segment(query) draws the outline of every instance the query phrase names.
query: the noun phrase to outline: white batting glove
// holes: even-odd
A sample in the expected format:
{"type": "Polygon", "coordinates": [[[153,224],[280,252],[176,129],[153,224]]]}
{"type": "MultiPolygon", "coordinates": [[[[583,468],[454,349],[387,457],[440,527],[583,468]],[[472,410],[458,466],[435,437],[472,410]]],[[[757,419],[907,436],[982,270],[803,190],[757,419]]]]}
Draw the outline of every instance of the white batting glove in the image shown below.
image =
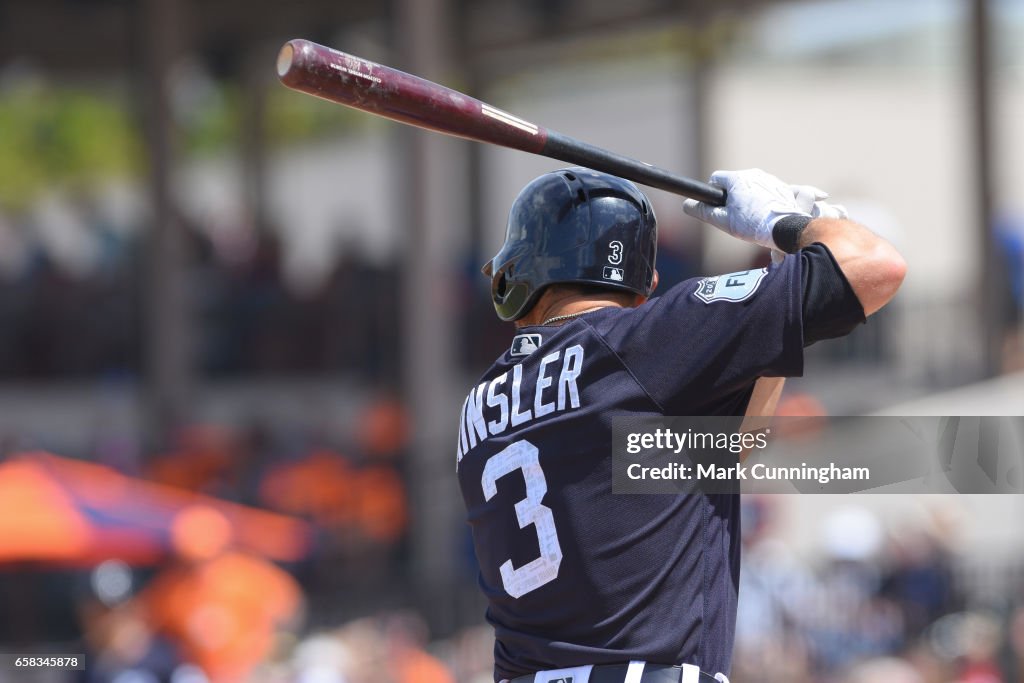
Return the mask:
{"type": "Polygon", "coordinates": [[[828,194],[812,186],[802,185],[792,186],[758,168],[741,171],[716,171],[711,177],[710,182],[723,187],[727,193],[726,206],[718,207],[691,199],[684,201],[684,211],[688,214],[709,223],[738,238],[772,249],[777,248],[771,234],[777,220],[787,216],[797,215],[812,218],[818,214],[838,217],[839,212],[846,213],[842,208],[824,202],[828,194]]]}
{"type": "Polygon", "coordinates": [[[808,214],[812,212],[815,203],[829,198],[829,193],[810,185],[789,185],[790,189],[793,193],[794,199],[798,207],[804,212],[808,214]]]}
{"type": "Polygon", "coordinates": [[[823,218],[848,219],[848,211],[841,205],[828,203],[824,200],[830,197],[828,193],[813,186],[807,185],[792,185],[791,187],[796,201],[801,210],[810,214],[812,218],[823,218]]]}
{"type": "Polygon", "coordinates": [[[690,199],[684,203],[684,212],[713,225],[742,240],[755,243],[768,248],[776,248],[772,235],[772,230],[776,222],[783,217],[792,215],[811,216],[810,210],[817,195],[812,188],[797,192],[787,183],[759,169],[739,171],[715,171],[709,181],[724,188],[727,193],[726,206],[718,207],[690,199]],[[797,194],[801,194],[801,201],[797,202],[797,194]]]}
{"type": "Polygon", "coordinates": [[[845,219],[849,218],[848,213],[844,206],[836,204],[831,204],[824,201],[816,201],[811,212],[812,218],[824,218],[845,219]]]}

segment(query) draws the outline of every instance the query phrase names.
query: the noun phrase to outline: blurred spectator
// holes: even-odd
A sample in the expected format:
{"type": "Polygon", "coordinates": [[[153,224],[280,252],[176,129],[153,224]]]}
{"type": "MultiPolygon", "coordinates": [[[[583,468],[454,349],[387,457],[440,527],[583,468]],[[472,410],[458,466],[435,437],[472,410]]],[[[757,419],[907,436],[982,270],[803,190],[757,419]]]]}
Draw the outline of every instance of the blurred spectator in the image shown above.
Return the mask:
{"type": "Polygon", "coordinates": [[[893,539],[889,548],[890,564],[883,581],[882,593],[898,603],[907,621],[906,628],[911,633],[921,632],[926,625],[954,608],[952,601],[954,594],[949,560],[941,547],[932,536],[920,530],[911,530],[893,539]]]}
{"type": "Polygon", "coordinates": [[[298,461],[276,465],[267,471],[260,485],[260,499],[266,506],[279,511],[304,516],[323,528],[330,529],[342,527],[351,523],[354,516],[351,508],[353,471],[347,459],[334,451],[324,448],[316,448],[298,461]]]}
{"type": "Polygon", "coordinates": [[[394,468],[384,464],[372,464],[356,467],[338,453],[320,447],[296,462],[279,465],[268,471],[261,485],[261,499],[267,506],[280,511],[307,517],[323,528],[336,533],[354,531],[359,538],[381,543],[395,542],[406,529],[406,504],[404,486],[394,468]]]}
{"type": "Polygon", "coordinates": [[[350,683],[351,679],[345,672],[350,671],[353,665],[354,655],[338,638],[328,634],[316,634],[302,641],[295,649],[293,656],[293,666],[295,673],[295,683],[350,683]]]}
{"type": "Polygon", "coordinates": [[[912,666],[905,662],[894,658],[880,658],[863,662],[852,667],[844,680],[847,683],[914,683],[926,683],[920,675],[912,666]]]}
{"type": "Polygon", "coordinates": [[[235,483],[232,479],[236,462],[240,456],[238,452],[239,441],[235,431],[224,425],[212,424],[194,424],[181,427],[176,436],[176,444],[171,452],[155,456],[148,464],[147,475],[152,480],[178,488],[225,497],[234,497],[235,483]]]}
{"type": "Polygon", "coordinates": [[[454,683],[454,679],[448,668],[424,649],[427,644],[427,629],[421,618],[411,612],[393,616],[385,620],[385,632],[387,639],[386,657],[395,683],[454,683]]]}
{"type": "Polygon", "coordinates": [[[787,391],[780,399],[776,411],[776,416],[788,419],[776,421],[777,434],[793,441],[813,439],[824,431],[828,422],[828,412],[820,400],[811,393],[803,391],[787,391]]]}
{"type": "Polygon", "coordinates": [[[136,600],[152,629],[177,644],[185,660],[197,665],[213,683],[241,681],[270,654],[278,629],[297,626],[302,600],[301,588],[289,575],[269,562],[228,550],[232,533],[229,522],[215,509],[198,506],[184,510],[176,519],[172,533],[178,561],[161,572],[136,600]]]}
{"type": "MultiPolygon", "coordinates": [[[[428,634],[422,618],[412,612],[396,612],[355,620],[333,631],[314,634],[297,645],[291,657],[291,665],[296,683],[454,683],[455,679],[449,666],[427,651],[428,634]]],[[[488,663],[488,682],[490,679],[490,663],[488,663]]]]}
{"type": "Polygon", "coordinates": [[[355,488],[358,493],[355,498],[356,517],[359,527],[368,538],[381,543],[392,543],[398,540],[405,530],[407,517],[405,493],[403,485],[394,469],[380,465],[372,465],[362,468],[359,472],[355,488]]]}
{"type": "Polygon", "coordinates": [[[88,653],[86,657],[87,667],[82,676],[84,683],[112,683],[125,680],[135,680],[141,683],[162,683],[170,680],[174,671],[181,662],[180,654],[168,639],[154,632],[144,612],[132,603],[108,609],[98,601],[90,600],[81,606],[80,612],[88,653]]]}
{"type": "Polygon", "coordinates": [[[402,456],[409,441],[409,417],[403,404],[396,396],[388,394],[371,401],[357,421],[357,430],[359,441],[364,453],[371,459],[388,460],[394,461],[402,456]]]}
{"type": "Polygon", "coordinates": [[[963,643],[963,659],[960,673],[956,679],[957,683],[1005,683],[996,661],[996,655],[1001,643],[999,623],[992,615],[977,613],[967,615],[961,624],[963,643]]]}
{"type": "Polygon", "coordinates": [[[995,236],[998,247],[1003,257],[999,265],[1004,273],[1008,292],[1004,302],[1004,308],[1001,312],[1004,332],[1003,345],[1003,370],[1009,372],[1024,369],[1024,328],[1021,323],[1024,318],[1024,216],[1006,213],[997,219],[995,226],[995,236]]]}

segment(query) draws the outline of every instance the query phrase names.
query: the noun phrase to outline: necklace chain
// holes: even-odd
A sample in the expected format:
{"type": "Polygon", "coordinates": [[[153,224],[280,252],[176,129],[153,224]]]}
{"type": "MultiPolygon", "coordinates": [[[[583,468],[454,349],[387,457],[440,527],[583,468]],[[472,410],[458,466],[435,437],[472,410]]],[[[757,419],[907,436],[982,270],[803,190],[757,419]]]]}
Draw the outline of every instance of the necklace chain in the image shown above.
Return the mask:
{"type": "Polygon", "coordinates": [[[541,327],[555,322],[571,319],[590,312],[598,310],[603,307],[600,306],[573,313],[551,317],[541,323],[541,327]]]}

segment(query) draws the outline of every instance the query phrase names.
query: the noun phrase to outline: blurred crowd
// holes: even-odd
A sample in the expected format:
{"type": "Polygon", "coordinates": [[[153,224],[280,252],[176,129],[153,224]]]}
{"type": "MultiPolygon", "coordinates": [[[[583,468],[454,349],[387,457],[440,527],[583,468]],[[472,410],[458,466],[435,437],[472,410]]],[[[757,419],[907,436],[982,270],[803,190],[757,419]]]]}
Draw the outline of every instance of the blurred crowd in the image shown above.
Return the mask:
{"type": "MultiPolygon", "coordinates": [[[[969,571],[970,559],[958,555],[950,522],[937,513],[925,522],[888,530],[870,511],[854,507],[840,508],[825,521],[826,533],[819,557],[798,556],[771,530],[782,497],[749,497],[744,504],[744,558],[732,682],[741,683],[1020,683],[1024,676],[1024,566],[1013,567],[994,584],[991,575],[980,579],[969,571]]],[[[245,660],[248,673],[243,679],[255,683],[484,683],[491,680],[492,629],[478,621],[442,638],[431,638],[424,619],[410,609],[376,610],[361,618],[302,628],[294,590],[284,581],[277,590],[259,589],[260,616],[251,614],[246,623],[264,639],[258,647],[250,641],[248,652],[263,652],[262,658],[245,660]]],[[[128,608],[106,612],[106,619],[116,614],[117,624],[99,629],[97,667],[85,680],[94,683],[161,680],[199,682],[219,665],[205,660],[200,652],[179,649],[182,634],[153,627],[164,622],[143,619],[139,610],[161,587],[163,579],[151,583],[128,608]],[[112,661],[122,677],[113,676],[112,661]]]]}
{"type": "Polygon", "coordinates": [[[938,506],[925,521],[889,530],[867,509],[843,506],[823,522],[827,533],[820,558],[810,562],[795,553],[771,532],[780,497],[748,498],[744,503],[744,552],[733,681],[769,683],[858,683],[877,680],[889,683],[1018,683],[1024,680],[1024,566],[1019,563],[991,573],[990,558],[971,558],[959,552],[955,527],[938,506]]]}
{"type": "MultiPolygon", "coordinates": [[[[418,613],[402,566],[408,512],[399,464],[406,426],[398,405],[384,400],[370,405],[360,420],[367,428],[358,460],[321,445],[290,459],[268,459],[260,470],[267,476],[242,477],[232,465],[230,430],[194,429],[176,457],[156,457],[146,477],[296,515],[310,522],[317,533],[310,557],[296,562],[276,562],[233,542],[236,530],[226,516],[211,506],[189,505],[175,515],[168,529],[171,552],[156,566],[135,566],[115,559],[79,569],[52,570],[42,565],[0,566],[0,605],[4,614],[0,642],[5,649],[85,652],[87,670],[59,676],[0,679],[86,683],[483,683],[491,680],[493,635],[479,603],[454,629],[431,634],[426,615],[418,613]],[[64,612],[42,609],[46,602],[67,602],[64,612]]],[[[1024,564],[965,555],[955,517],[933,503],[924,516],[887,522],[870,509],[843,502],[816,523],[822,532],[809,552],[795,550],[776,522],[787,510],[786,496],[745,496],[743,514],[743,565],[732,682],[742,683],[1024,683],[1024,564]]],[[[461,589],[475,595],[477,588],[467,577],[461,589]]]]}
{"type": "MultiPolygon", "coordinates": [[[[289,279],[282,246],[271,228],[260,229],[243,218],[199,221],[181,217],[187,241],[190,311],[197,336],[192,351],[196,369],[205,377],[278,374],[345,373],[366,381],[396,381],[399,269],[392,263],[380,265],[344,245],[336,246],[332,268],[309,286],[301,287],[289,279]]],[[[74,200],[44,202],[37,212],[0,214],[0,380],[92,378],[107,376],[138,377],[142,369],[143,333],[148,283],[146,247],[138,220],[109,216],[95,197],[82,195],[74,200]]]]}

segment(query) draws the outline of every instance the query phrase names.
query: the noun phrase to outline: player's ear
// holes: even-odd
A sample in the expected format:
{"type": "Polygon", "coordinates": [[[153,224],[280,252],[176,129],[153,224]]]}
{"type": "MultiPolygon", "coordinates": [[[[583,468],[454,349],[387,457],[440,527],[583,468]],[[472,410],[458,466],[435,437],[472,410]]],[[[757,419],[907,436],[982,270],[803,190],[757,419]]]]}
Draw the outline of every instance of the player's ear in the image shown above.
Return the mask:
{"type": "Polygon", "coordinates": [[[659,283],[659,274],[656,268],[653,275],[651,291],[652,293],[656,291],[659,283]]]}

